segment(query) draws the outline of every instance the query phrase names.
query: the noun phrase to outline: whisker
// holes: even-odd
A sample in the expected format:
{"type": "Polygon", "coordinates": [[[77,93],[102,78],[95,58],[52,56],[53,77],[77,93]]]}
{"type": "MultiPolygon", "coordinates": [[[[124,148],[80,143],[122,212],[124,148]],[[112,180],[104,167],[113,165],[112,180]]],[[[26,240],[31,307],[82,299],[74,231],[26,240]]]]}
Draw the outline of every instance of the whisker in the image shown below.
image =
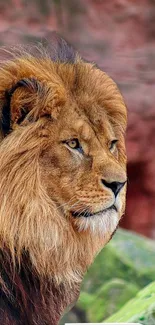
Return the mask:
{"type": "Polygon", "coordinates": [[[67,205],[76,197],[75,194],[72,198],[65,203],[63,204],[59,204],[59,208],[65,207],[67,205]]]}

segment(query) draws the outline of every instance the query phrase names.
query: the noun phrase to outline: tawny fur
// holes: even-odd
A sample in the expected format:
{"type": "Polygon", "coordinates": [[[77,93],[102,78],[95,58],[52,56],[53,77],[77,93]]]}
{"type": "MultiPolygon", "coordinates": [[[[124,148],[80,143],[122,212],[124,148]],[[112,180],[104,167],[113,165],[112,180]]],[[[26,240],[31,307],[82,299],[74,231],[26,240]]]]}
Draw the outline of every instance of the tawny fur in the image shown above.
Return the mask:
{"type": "MultiPolygon", "coordinates": [[[[71,211],[88,209],[94,213],[108,208],[113,202],[113,196],[110,190],[101,185],[100,179],[123,182],[126,180],[126,158],[124,140],[124,134],[126,127],[126,108],[121,95],[115,83],[103,72],[90,63],[85,62],[76,54],[73,62],[64,62],[51,60],[50,55],[43,53],[34,55],[24,52],[10,60],[3,62],[0,69],[0,101],[1,119],[3,118],[2,111],[6,101],[6,93],[21,80],[29,80],[27,87],[20,87],[15,90],[10,100],[10,130],[6,136],[1,132],[0,157],[0,247],[2,252],[7,250],[12,261],[13,268],[22,266],[22,258],[23,252],[28,252],[32,273],[36,274],[41,284],[47,279],[58,286],[64,285],[68,293],[80,283],[85,272],[93,261],[95,256],[108,241],[116,228],[125,208],[125,186],[119,196],[119,209],[118,214],[95,215],[89,218],[82,217],[76,218],[72,216],[71,211]],[[85,158],[69,150],[62,141],[72,138],[78,138],[85,152],[85,158]],[[109,150],[109,141],[116,137],[119,141],[116,148],[112,154],[109,150]],[[23,107],[26,112],[26,118],[19,124],[23,107]]],[[[71,303],[73,298],[66,300],[71,303]]]]}

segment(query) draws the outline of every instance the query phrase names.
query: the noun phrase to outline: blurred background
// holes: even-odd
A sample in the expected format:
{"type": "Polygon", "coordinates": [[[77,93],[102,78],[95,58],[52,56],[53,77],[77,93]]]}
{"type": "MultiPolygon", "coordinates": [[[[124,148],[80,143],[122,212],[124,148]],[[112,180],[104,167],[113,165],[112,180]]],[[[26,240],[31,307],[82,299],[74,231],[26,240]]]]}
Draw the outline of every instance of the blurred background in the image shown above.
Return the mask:
{"type": "MultiPolygon", "coordinates": [[[[128,159],[128,173],[129,181],[127,197],[127,206],[125,215],[121,223],[121,227],[131,230],[150,238],[155,238],[155,110],[155,0],[144,0],[138,1],[130,0],[34,0],[0,0],[0,45],[12,45],[39,42],[45,38],[49,40],[54,29],[78,50],[83,57],[91,61],[95,61],[98,65],[102,69],[114,79],[120,88],[125,100],[128,110],[128,126],[126,139],[128,159]]],[[[113,260],[113,272],[118,262],[118,268],[123,254],[128,255],[129,260],[122,261],[123,273],[114,274],[109,272],[111,265],[103,263],[108,253],[108,259],[110,253],[106,250],[101,254],[88,274],[83,286],[83,295],[81,301],[73,310],[74,315],[70,316],[71,321],[96,321],[95,315],[100,314],[99,321],[120,308],[122,301],[117,307],[114,301],[110,301],[109,314],[103,312],[103,298],[109,290],[109,283],[102,291],[101,284],[115,276],[117,278],[112,286],[117,291],[111,291],[111,296],[117,296],[121,294],[117,287],[124,291],[125,282],[117,283],[118,279],[129,283],[132,278],[133,291],[127,289],[127,298],[122,298],[123,302],[133,296],[137,290],[154,279],[153,264],[155,265],[153,241],[133,234],[130,237],[128,232],[120,230],[108,248],[112,252],[117,247],[119,254],[113,260]],[[148,277],[141,277],[135,270],[140,268],[145,269],[146,264],[150,272],[148,277]],[[95,310],[91,313],[95,304],[92,296],[97,290],[101,290],[98,294],[95,310]],[[146,241],[147,249],[141,248],[146,241]],[[131,263],[134,268],[131,273],[131,263]],[[135,256],[131,255],[131,249],[135,256]]]]}

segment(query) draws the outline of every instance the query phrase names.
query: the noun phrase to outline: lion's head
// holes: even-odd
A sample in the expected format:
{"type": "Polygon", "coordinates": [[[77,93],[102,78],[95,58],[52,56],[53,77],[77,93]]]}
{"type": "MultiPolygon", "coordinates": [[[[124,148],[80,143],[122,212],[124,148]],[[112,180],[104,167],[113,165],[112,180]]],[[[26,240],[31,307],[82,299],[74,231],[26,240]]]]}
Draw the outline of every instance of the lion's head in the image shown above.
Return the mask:
{"type": "Polygon", "coordinates": [[[39,274],[54,275],[58,282],[66,279],[70,282],[78,280],[92,261],[97,252],[101,249],[110,238],[116,228],[125,208],[126,178],[126,160],[124,140],[124,134],[126,127],[126,108],[120,92],[113,80],[93,64],[84,61],[68,47],[62,43],[59,54],[63,52],[63,57],[59,56],[53,59],[48,55],[39,54],[35,55],[24,53],[2,64],[0,71],[0,100],[1,122],[0,167],[0,236],[1,246],[6,245],[14,257],[20,258],[23,251],[28,251],[34,267],[39,274]]]}

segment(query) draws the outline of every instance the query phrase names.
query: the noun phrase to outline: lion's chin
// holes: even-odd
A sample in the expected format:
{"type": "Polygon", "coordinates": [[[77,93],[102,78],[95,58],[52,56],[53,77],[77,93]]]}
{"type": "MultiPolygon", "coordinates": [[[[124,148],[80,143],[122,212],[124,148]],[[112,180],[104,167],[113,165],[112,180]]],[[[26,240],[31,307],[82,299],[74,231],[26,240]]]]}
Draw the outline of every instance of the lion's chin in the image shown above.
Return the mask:
{"type": "Polygon", "coordinates": [[[90,230],[92,233],[101,235],[102,236],[106,236],[107,234],[111,234],[114,232],[118,225],[119,221],[119,213],[114,209],[106,209],[101,212],[97,213],[94,214],[89,217],[80,216],[76,222],[78,229],[79,232],[90,230]]]}

